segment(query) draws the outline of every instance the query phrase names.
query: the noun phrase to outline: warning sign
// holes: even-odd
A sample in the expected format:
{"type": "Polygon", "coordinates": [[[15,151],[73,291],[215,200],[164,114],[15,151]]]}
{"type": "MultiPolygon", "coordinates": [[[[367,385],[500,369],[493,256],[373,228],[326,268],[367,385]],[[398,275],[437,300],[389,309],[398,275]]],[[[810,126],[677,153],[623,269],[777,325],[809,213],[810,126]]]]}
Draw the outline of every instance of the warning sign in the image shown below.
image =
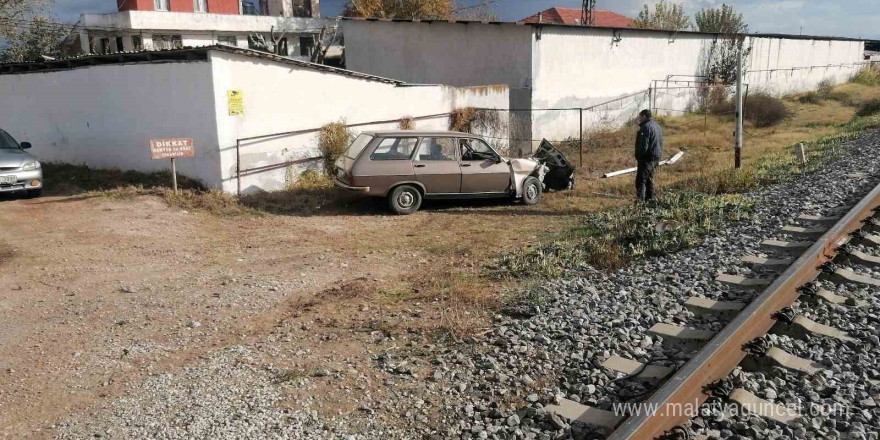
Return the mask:
{"type": "Polygon", "coordinates": [[[227,93],[228,101],[229,115],[233,116],[236,115],[243,115],[244,113],[243,94],[241,90],[228,90],[227,93]]]}
{"type": "Polygon", "coordinates": [[[150,151],[151,159],[157,160],[162,159],[169,159],[191,157],[195,157],[194,142],[192,138],[171,138],[169,139],[158,139],[150,140],[150,151]]]}

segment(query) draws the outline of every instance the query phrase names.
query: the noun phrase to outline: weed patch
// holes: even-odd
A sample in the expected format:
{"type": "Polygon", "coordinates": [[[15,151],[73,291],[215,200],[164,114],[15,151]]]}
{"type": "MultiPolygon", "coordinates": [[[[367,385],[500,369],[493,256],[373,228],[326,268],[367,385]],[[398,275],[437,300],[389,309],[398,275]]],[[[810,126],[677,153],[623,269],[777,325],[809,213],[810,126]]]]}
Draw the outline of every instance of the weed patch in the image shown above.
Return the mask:
{"type": "Polygon", "coordinates": [[[585,270],[588,266],[604,269],[616,269],[640,258],[674,252],[691,247],[701,242],[703,236],[715,232],[727,222],[741,219],[751,208],[750,203],[740,196],[732,195],[714,196],[691,191],[668,191],[653,205],[638,205],[588,215],[581,224],[571,229],[553,242],[509,253],[502,256],[489,268],[490,274],[494,279],[539,277],[544,278],[557,278],[567,270],[585,270]]]}
{"type": "Polygon", "coordinates": [[[857,117],[866,117],[875,115],[880,113],[880,98],[876,98],[863,102],[860,106],[856,114],[857,117]]]}
{"type": "Polygon", "coordinates": [[[319,134],[319,146],[324,162],[324,168],[328,175],[333,175],[336,160],[343,154],[351,142],[352,138],[352,133],[346,126],[344,121],[328,124],[322,127],[319,134]]]}

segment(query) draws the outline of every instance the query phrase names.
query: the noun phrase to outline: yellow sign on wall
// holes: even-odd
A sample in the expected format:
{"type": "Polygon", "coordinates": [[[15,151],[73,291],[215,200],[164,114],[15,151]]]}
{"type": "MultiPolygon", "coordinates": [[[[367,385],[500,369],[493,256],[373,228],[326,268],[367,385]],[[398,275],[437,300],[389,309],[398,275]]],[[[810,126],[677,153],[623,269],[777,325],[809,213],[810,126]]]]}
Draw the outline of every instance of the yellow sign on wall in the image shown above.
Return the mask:
{"type": "Polygon", "coordinates": [[[228,101],[229,115],[233,116],[236,115],[243,115],[244,111],[243,94],[241,90],[228,90],[227,93],[228,101]]]}

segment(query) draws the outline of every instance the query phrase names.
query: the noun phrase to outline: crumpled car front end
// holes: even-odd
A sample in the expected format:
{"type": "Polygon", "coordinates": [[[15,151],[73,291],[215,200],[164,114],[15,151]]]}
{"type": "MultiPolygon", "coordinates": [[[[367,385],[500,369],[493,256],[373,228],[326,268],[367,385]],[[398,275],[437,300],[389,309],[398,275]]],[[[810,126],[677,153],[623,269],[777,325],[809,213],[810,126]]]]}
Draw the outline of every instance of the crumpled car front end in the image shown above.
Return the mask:
{"type": "Polygon", "coordinates": [[[556,191],[573,189],[575,178],[575,169],[563,154],[544,138],[535,154],[530,158],[507,159],[511,169],[511,173],[516,192],[516,197],[520,198],[523,194],[523,183],[528,176],[535,176],[541,181],[546,189],[551,189],[556,191]]]}

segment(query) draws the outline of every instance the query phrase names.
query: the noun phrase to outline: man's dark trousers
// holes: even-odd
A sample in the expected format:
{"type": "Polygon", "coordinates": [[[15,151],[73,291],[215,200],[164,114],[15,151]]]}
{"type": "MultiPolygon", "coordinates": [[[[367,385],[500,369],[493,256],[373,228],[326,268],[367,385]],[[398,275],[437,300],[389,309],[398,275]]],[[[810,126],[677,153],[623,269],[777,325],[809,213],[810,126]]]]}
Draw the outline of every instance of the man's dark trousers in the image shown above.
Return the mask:
{"type": "Polygon", "coordinates": [[[650,201],[654,200],[655,193],[654,188],[654,173],[658,165],[659,161],[655,159],[651,159],[647,160],[638,160],[637,172],[635,181],[637,198],[641,201],[650,201]]]}

